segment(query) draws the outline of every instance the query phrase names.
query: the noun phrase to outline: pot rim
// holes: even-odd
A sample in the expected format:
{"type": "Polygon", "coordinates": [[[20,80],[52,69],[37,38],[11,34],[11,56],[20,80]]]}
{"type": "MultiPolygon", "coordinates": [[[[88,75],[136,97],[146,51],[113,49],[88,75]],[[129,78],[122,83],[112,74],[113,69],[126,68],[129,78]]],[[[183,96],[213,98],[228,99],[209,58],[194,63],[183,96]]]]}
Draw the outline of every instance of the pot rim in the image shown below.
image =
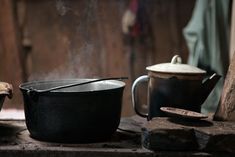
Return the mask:
{"type": "MultiPolygon", "coordinates": [[[[124,88],[126,84],[125,82],[117,80],[104,80],[106,81],[95,82],[90,84],[106,84],[104,83],[108,82],[108,84],[112,85],[114,85],[108,88],[103,89],[85,90],[78,91],[74,90],[63,90],[63,89],[51,91],[48,93],[87,93],[94,92],[105,91],[117,89],[124,88]]],[[[94,79],[84,78],[78,79],[67,79],[49,80],[41,80],[26,82],[19,85],[20,90],[30,90],[28,89],[37,85],[48,84],[59,83],[68,82],[68,84],[73,83],[77,81],[79,82],[82,81],[87,81],[96,80],[94,79]]],[[[86,85],[79,85],[82,86],[88,86],[89,84],[84,84],[86,85]]],[[[70,87],[68,88],[72,88],[74,87],[70,87]]]]}

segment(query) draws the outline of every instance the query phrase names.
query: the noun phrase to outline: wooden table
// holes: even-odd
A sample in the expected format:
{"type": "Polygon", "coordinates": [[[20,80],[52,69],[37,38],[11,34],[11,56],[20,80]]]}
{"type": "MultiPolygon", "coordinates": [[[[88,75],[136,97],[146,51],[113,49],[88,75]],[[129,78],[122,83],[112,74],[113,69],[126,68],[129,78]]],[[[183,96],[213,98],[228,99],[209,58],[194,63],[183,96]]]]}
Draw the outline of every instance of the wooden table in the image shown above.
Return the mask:
{"type": "Polygon", "coordinates": [[[163,157],[170,156],[174,157],[181,156],[194,156],[198,157],[211,156],[234,156],[234,153],[222,152],[216,152],[190,151],[169,151],[165,150],[153,151],[142,147],[141,142],[141,129],[146,120],[135,116],[130,118],[122,118],[119,128],[110,140],[101,143],[79,144],[71,144],[51,143],[39,141],[32,139],[29,134],[25,125],[25,121],[21,120],[0,120],[0,157],[17,157],[39,157],[43,156],[70,157],[92,157],[90,156],[99,157],[136,157],[134,156],[143,157],[157,157],[155,156],[163,157]]]}

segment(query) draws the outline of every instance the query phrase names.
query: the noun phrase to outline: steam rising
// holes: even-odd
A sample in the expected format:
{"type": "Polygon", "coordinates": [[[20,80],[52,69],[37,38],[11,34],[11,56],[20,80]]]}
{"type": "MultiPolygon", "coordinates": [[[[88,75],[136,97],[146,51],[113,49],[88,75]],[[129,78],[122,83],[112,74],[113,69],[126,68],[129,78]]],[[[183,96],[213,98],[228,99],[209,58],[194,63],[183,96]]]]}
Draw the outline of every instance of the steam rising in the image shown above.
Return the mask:
{"type": "Polygon", "coordinates": [[[43,73],[34,74],[29,77],[29,81],[36,80],[55,80],[62,79],[81,78],[90,78],[92,77],[97,78],[95,74],[95,67],[86,66],[88,63],[89,65],[89,58],[92,57],[92,53],[94,50],[94,48],[92,44],[85,43],[80,49],[77,50],[81,52],[79,53],[76,52],[78,51],[72,49],[68,54],[68,56],[67,60],[65,64],[61,65],[52,71],[48,72],[50,73],[41,72],[43,73]]]}
{"type": "Polygon", "coordinates": [[[66,1],[62,0],[55,0],[55,8],[57,12],[61,17],[61,21],[63,21],[63,25],[68,26],[66,25],[72,24],[74,25],[70,31],[74,34],[67,36],[68,40],[66,44],[68,44],[67,57],[64,64],[60,65],[50,72],[32,73],[28,80],[30,81],[35,80],[50,80],[74,78],[92,78],[96,77],[99,72],[99,67],[91,67],[91,65],[100,65],[100,61],[99,58],[93,59],[95,55],[95,51],[99,51],[98,48],[101,43],[95,39],[91,27],[95,27],[97,20],[96,14],[97,10],[97,0],[86,0],[82,10],[77,10],[77,6],[69,6],[70,3],[66,4],[66,1]],[[67,15],[71,15],[75,19],[67,23],[67,15]],[[92,64],[90,63],[96,61],[96,63],[92,64]]]}
{"type": "Polygon", "coordinates": [[[61,16],[63,16],[71,9],[67,7],[66,8],[64,1],[62,0],[56,0],[56,8],[58,12],[61,16]]]}

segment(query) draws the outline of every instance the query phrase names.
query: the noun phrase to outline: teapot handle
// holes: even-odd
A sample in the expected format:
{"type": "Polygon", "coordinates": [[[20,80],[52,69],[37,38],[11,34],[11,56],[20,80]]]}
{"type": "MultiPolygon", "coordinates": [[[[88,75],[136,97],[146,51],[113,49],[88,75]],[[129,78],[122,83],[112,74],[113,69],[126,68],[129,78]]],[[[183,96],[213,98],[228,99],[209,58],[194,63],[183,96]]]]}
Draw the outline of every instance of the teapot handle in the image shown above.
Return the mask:
{"type": "Polygon", "coordinates": [[[180,56],[179,55],[175,55],[175,57],[174,55],[171,61],[171,64],[181,64],[182,62],[182,60],[180,56]]]}
{"type": "Polygon", "coordinates": [[[136,92],[138,87],[141,83],[148,82],[149,80],[149,76],[145,75],[138,77],[134,82],[132,86],[132,101],[133,107],[136,113],[137,114],[142,117],[148,117],[148,113],[143,113],[139,111],[139,109],[143,109],[143,105],[139,105],[139,104],[136,100],[136,92]]]}

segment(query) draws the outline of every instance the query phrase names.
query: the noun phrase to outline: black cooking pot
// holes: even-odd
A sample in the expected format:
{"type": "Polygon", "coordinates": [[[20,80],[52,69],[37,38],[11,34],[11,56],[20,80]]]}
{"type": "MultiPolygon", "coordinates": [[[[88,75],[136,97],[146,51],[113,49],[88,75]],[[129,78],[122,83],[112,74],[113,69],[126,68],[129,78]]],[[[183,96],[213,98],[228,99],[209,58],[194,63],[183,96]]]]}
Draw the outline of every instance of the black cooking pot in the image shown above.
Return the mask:
{"type": "Polygon", "coordinates": [[[122,98],[125,83],[120,81],[113,80],[97,82],[53,91],[43,93],[37,92],[31,92],[31,89],[42,90],[58,86],[89,81],[92,79],[77,79],[75,80],[42,81],[25,83],[20,85],[20,88],[23,94],[26,123],[28,129],[32,137],[40,140],[56,142],[70,142],[82,143],[102,141],[108,139],[116,130],[120,121],[122,98]]]}

